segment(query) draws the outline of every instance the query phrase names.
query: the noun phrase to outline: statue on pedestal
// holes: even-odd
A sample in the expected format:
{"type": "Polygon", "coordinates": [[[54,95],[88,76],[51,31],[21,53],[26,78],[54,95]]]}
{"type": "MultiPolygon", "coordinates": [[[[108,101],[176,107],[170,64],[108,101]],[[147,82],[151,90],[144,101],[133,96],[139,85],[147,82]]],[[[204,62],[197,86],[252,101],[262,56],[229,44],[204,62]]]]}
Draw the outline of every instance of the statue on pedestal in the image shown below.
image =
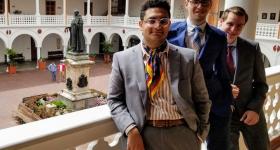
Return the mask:
{"type": "Polygon", "coordinates": [[[70,46],[72,50],[72,52],[81,53],[85,50],[85,40],[83,34],[83,23],[82,16],[80,15],[78,10],[75,10],[74,13],[74,18],[71,23],[71,27],[68,27],[69,30],[70,28],[70,46]]]}

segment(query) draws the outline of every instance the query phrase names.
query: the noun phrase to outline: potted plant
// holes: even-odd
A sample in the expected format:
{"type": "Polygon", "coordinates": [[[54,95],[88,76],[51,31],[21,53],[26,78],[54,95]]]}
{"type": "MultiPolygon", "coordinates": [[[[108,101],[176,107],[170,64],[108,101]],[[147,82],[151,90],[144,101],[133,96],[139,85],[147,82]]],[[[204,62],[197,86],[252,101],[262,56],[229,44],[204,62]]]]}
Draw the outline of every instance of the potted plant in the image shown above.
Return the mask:
{"type": "Polygon", "coordinates": [[[113,45],[110,43],[106,41],[105,40],[102,44],[102,48],[104,53],[104,61],[105,63],[109,63],[111,61],[110,58],[110,53],[114,52],[113,51],[113,45]]]}
{"type": "Polygon", "coordinates": [[[41,70],[45,70],[46,68],[46,62],[45,58],[40,57],[38,61],[37,60],[38,69],[41,70]]]}
{"type": "Polygon", "coordinates": [[[89,58],[91,61],[95,61],[95,60],[97,53],[94,51],[93,51],[89,53],[89,58]]]}
{"type": "Polygon", "coordinates": [[[13,59],[16,57],[16,53],[14,49],[8,48],[6,50],[6,54],[9,59],[8,64],[8,70],[9,74],[15,74],[16,72],[16,61],[13,59]]]}

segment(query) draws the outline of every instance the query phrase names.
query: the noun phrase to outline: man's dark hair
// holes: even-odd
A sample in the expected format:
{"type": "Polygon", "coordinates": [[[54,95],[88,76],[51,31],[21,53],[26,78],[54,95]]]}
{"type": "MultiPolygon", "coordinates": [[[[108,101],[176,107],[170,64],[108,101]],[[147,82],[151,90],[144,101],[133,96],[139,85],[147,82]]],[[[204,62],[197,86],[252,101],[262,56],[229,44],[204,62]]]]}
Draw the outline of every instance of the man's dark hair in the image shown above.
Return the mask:
{"type": "Polygon", "coordinates": [[[168,13],[168,15],[169,19],[171,15],[170,14],[170,7],[169,3],[165,0],[148,0],[142,5],[140,15],[140,19],[143,20],[145,15],[145,11],[150,8],[160,8],[164,10],[168,13]]]}
{"type": "Polygon", "coordinates": [[[245,24],[248,20],[248,15],[245,10],[246,9],[241,8],[243,7],[236,6],[232,6],[234,7],[231,7],[225,10],[221,18],[221,19],[226,20],[227,18],[229,13],[231,12],[236,15],[241,17],[244,16],[245,18],[245,24]]]}

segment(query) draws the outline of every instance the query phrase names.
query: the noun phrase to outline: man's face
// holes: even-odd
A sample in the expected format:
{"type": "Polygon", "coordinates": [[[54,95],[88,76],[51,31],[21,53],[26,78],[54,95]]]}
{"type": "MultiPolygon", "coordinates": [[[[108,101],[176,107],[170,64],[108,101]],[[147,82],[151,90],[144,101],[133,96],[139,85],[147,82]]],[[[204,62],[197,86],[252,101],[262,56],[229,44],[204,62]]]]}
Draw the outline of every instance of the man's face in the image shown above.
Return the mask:
{"type": "Polygon", "coordinates": [[[146,10],[145,13],[144,19],[139,22],[140,29],[142,32],[144,39],[145,44],[151,48],[155,48],[159,46],[165,41],[168,33],[170,24],[170,20],[168,14],[164,9],[158,8],[150,8],[146,10]]]}
{"type": "Polygon", "coordinates": [[[230,12],[225,20],[221,19],[221,29],[227,33],[227,40],[229,44],[233,43],[235,41],[242,31],[243,27],[244,27],[246,22],[245,21],[245,16],[238,16],[231,12],[230,12]]]}
{"type": "Polygon", "coordinates": [[[206,21],[206,18],[209,11],[211,7],[212,3],[212,1],[210,0],[185,0],[186,5],[186,9],[187,9],[190,20],[195,24],[198,25],[206,21]]]}

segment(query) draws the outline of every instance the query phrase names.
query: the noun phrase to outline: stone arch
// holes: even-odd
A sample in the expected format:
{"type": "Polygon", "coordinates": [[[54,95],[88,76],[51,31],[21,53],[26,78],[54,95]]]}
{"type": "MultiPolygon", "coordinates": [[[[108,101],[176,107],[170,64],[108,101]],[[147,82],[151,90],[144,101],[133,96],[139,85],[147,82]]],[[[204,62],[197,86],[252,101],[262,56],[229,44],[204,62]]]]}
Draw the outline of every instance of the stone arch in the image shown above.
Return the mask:
{"type": "Polygon", "coordinates": [[[25,58],[25,60],[33,60],[33,61],[37,60],[37,50],[36,45],[40,45],[38,43],[38,36],[37,38],[37,42],[36,44],[36,40],[33,35],[27,34],[20,34],[18,35],[13,37],[12,39],[13,39],[11,44],[11,48],[15,49],[16,53],[22,53],[25,58]],[[31,38],[28,38],[29,37],[31,38]]]}
{"type": "Polygon", "coordinates": [[[1,37],[0,40],[0,62],[4,62],[5,60],[5,54],[7,46],[7,45],[3,39],[1,37]]]}
{"type": "Polygon", "coordinates": [[[9,43],[8,47],[12,47],[14,40],[18,37],[22,35],[28,35],[32,37],[35,43],[36,48],[37,47],[41,47],[41,43],[42,44],[40,39],[38,35],[34,31],[30,30],[18,30],[16,33],[14,30],[14,34],[12,34],[10,39],[11,43],[9,43]]]}
{"type": "Polygon", "coordinates": [[[124,50],[123,42],[121,41],[123,41],[122,37],[118,34],[116,33],[114,33],[110,36],[109,41],[113,46],[113,51],[115,52],[124,50]]]}
{"type": "Polygon", "coordinates": [[[46,30],[46,32],[42,33],[41,38],[42,36],[42,42],[43,42],[45,38],[51,34],[55,34],[59,36],[60,37],[62,41],[62,45],[66,45],[65,44],[67,45],[66,39],[67,40],[64,35],[66,34],[62,31],[56,30],[50,29],[52,30],[46,30]]]}
{"type": "MultiPolygon", "coordinates": [[[[61,37],[62,36],[56,33],[50,33],[46,35],[42,40],[42,46],[40,50],[40,56],[44,58],[47,58],[48,56],[48,52],[51,51],[60,51],[64,52],[63,41],[64,39],[61,37]]],[[[59,55],[58,58],[60,57],[59,55]]]]}
{"type": "Polygon", "coordinates": [[[141,40],[140,39],[137,35],[132,35],[128,36],[128,38],[126,40],[126,44],[127,48],[131,47],[138,44],[138,42],[139,44],[141,40]]]}
{"type": "Polygon", "coordinates": [[[105,41],[106,41],[106,36],[107,38],[106,34],[105,34],[101,32],[96,32],[98,33],[95,33],[91,39],[91,41],[89,53],[94,53],[92,52],[99,54],[99,53],[103,53],[102,48],[102,47],[101,43],[105,41]]]}

